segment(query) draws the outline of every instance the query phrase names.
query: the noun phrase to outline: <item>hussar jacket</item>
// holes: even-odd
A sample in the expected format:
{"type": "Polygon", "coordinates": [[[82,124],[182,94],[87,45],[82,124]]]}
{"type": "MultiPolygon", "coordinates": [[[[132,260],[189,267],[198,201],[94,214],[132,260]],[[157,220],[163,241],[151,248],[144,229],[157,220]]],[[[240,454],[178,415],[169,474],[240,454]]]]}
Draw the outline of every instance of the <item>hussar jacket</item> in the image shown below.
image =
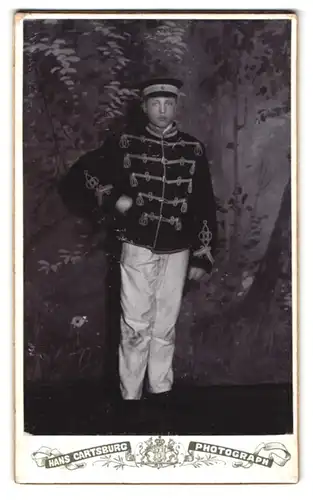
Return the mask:
{"type": "Polygon", "coordinates": [[[115,234],[120,241],[124,241],[147,248],[160,253],[168,253],[186,249],[191,249],[191,264],[210,271],[213,265],[217,234],[216,209],[209,167],[204,145],[192,136],[181,131],[174,124],[161,135],[150,125],[143,127],[126,127],[121,134],[110,136],[99,149],[89,152],[81,157],[71,168],[62,182],[61,192],[63,198],[68,205],[76,206],[84,214],[96,214],[101,219],[109,213],[112,217],[115,234]],[[118,213],[114,206],[122,194],[131,197],[132,207],[124,214],[118,213]]]}

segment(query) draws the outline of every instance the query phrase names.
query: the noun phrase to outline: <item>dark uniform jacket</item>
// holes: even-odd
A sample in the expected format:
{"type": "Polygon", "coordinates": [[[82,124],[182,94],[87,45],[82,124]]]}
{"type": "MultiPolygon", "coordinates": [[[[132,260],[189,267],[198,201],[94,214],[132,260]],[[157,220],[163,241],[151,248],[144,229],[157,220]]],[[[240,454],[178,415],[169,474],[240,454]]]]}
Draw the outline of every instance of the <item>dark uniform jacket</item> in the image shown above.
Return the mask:
{"type": "Polygon", "coordinates": [[[211,270],[217,235],[216,210],[209,168],[203,144],[188,134],[180,132],[174,123],[161,137],[151,126],[126,128],[122,134],[109,137],[101,147],[82,156],[72,167],[62,183],[61,194],[67,205],[77,206],[82,215],[93,215],[101,219],[106,214],[112,215],[115,234],[119,240],[148,248],[155,252],[167,253],[185,249],[191,249],[190,264],[203,268],[207,271],[211,270]],[[121,195],[129,196],[133,201],[132,207],[123,215],[118,213],[114,206],[121,195]],[[99,210],[97,201],[101,192],[103,201],[99,210]]]}

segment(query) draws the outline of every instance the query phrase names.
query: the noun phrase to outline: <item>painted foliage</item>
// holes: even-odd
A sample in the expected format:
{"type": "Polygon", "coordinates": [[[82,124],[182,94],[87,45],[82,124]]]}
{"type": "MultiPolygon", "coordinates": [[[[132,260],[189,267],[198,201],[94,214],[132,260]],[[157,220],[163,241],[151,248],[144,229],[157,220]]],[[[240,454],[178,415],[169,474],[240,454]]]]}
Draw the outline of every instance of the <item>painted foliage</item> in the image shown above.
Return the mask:
{"type": "Polygon", "coordinates": [[[207,149],[218,207],[219,245],[214,273],[198,285],[191,283],[185,295],[177,330],[176,375],[202,383],[244,383],[285,382],[291,380],[291,265],[290,178],[290,23],[286,21],[246,21],[102,20],[67,20],[25,21],[24,58],[24,168],[25,335],[26,379],[50,381],[78,377],[95,377],[102,373],[105,338],[105,311],[103,295],[107,269],[103,243],[107,235],[98,232],[83,220],[71,216],[62,204],[57,191],[58,180],[80,155],[100,145],[110,130],[118,130],[138,96],[136,84],[149,74],[170,74],[184,79],[178,119],[180,127],[203,141],[207,149]]]}

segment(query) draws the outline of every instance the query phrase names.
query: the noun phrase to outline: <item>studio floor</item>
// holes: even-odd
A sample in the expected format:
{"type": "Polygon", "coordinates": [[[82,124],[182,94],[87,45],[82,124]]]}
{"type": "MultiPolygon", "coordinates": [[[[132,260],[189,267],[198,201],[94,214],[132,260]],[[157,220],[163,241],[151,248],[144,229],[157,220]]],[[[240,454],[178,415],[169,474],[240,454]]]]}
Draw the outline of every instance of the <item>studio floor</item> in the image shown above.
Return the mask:
{"type": "Polygon", "coordinates": [[[25,386],[24,397],[24,417],[25,431],[35,435],[113,435],[124,434],[147,435],[153,434],[200,435],[256,435],[293,433],[292,407],[292,387],[286,384],[247,386],[222,386],[200,387],[179,382],[175,385],[171,404],[166,407],[143,400],[130,413],[115,403],[115,398],[104,389],[101,383],[88,381],[77,381],[72,383],[49,385],[34,384],[25,386]]]}

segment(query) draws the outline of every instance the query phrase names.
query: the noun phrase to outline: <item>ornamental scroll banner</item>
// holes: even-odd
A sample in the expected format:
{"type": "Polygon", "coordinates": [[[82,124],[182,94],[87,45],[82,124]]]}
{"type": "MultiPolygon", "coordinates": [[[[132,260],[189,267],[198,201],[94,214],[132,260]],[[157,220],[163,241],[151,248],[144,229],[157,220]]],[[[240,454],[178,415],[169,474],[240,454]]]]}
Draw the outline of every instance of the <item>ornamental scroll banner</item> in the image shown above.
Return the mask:
{"type": "Polygon", "coordinates": [[[91,466],[110,467],[117,469],[123,469],[127,467],[148,467],[158,469],[189,466],[196,468],[203,466],[226,466],[228,459],[232,461],[232,467],[248,469],[254,465],[271,468],[275,465],[283,468],[290,459],[291,455],[284,444],[278,442],[260,443],[253,453],[237,449],[202,442],[190,441],[187,451],[183,444],[176,439],[159,436],[155,438],[151,437],[145,441],[139,442],[133,450],[129,441],[107,444],[75,451],[63,454],[58,450],[43,446],[32,454],[32,458],[38,467],[44,467],[48,469],[54,469],[60,467],[73,471],[87,466],[87,460],[91,462],[91,466]],[[263,455],[262,452],[270,452],[268,456],[263,455]]]}

